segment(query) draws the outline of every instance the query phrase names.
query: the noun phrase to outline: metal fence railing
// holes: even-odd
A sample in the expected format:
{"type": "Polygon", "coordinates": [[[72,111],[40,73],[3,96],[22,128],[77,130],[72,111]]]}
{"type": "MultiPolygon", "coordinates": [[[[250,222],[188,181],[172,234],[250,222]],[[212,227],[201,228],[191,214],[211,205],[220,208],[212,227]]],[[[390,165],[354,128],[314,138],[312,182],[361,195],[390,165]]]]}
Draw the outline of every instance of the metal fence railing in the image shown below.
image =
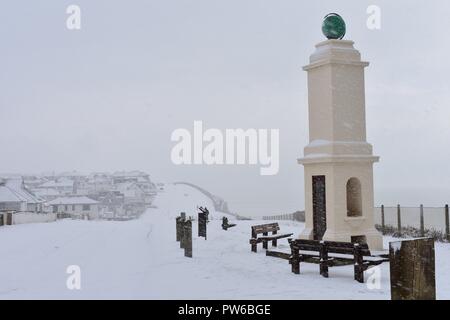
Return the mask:
{"type": "Polygon", "coordinates": [[[295,221],[304,222],[305,220],[305,212],[303,211],[299,211],[292,213],[288,214],[284,214],[269,216],[263,216],[263,220],[284,220],[295,221]]]}
{"type": "MultiPolygon", "coordinates": [[[[384,234],[390,234],[396,236],[407,236],[420,237],[429,236],[442,241],[450,241],[450,229],[449,206],[437,207],[425,207],[421,205],[417,207],[387,206],[382,205],[374,208],[374,221],[378,229],[384,234]]],[[[305,221],[305,215],[304,211],[298,211],[294,213],[269,216],[263,216],[263,220],[274,220],[305,221]]]]}
{"type": "Polygon", "coordinates": [[[380,230],[381,231],[386,234],[395,234],[400,235],[407,234],[415,236],[431,236],[445,240],[450,241],[450,233],[449,208],[448,204],[443,207],[425,207],[421,205],[418,207],[403,207],[399,205],[395,207],[382,206],[374,208],[375,219],[375,223],[380,230]]]}

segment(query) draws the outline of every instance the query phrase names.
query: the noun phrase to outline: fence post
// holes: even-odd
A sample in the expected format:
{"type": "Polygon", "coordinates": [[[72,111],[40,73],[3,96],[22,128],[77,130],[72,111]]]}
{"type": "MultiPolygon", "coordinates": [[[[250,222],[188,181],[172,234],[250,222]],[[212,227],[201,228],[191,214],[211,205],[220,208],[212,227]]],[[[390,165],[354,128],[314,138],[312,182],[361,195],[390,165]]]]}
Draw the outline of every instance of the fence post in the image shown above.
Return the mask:
{"type": "Polygon", "coordinates": [[[184,252],[185,257],[189,257],[192,258],[192,222],[191,220],[187,220],[184,224],[184,235],[183,233],[184,239],[184,246],[185,254],[184,252]]]}
{"type": "Polygon", "coordinates": [[[185,219],[186,214],[183,212],[182,212],[179,217],[176,218],[176,241],[180,241],[180,245],[181,245],[183,232],[183,223],[185,219]]]}
{"type": "Polygon", "coordinates": [[[425,236],[424,219],[424,215],[423,204],[421,204],[420,207],[420,231],[421,237],[424,237],[425,236]]]}
{"type": "Polygon", "coordinates": [[[181,217],[177,217],[176,220],[176,240],[177,242],[181,241],[182,230],[181,229],[181,217]]]}
{"type": "Polygon", "coordinates": [[[385,216],[384,205],[381,205],[381,219],[382,233],[384,236],[385,232],[385,216]]]}
{"type": "Polygon", "coordinates": [[[450,241],[450,227],[449,210],[449,206],[447,203],[445,206],[445,217],[446,229],[446,233],[447,241],[450,241]]]}
{"type": "Polygon", "coordinates": [[[401,222],[401,209],[399,203],[397,206],[397,222],[398,232],[401,237],[401,227],[402,229],[401,222]]]}

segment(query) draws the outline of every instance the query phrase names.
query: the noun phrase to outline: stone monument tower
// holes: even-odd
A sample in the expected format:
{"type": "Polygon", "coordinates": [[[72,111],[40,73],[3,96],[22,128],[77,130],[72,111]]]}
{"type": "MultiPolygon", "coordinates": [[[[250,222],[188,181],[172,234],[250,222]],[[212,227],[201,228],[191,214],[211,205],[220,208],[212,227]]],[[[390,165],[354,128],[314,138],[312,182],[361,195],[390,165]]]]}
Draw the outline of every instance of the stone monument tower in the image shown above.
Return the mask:
{"type": "Polygon", "coordinates": [[[316,45],[316,50],[310,57],[310,63],[303,68],[308,74],[309,118],[309,143],[304,150],[304,158],[299,159],[299,163],[304,165],[305,187],[305,208],[306,224],[300,238],[332,241],[367,242],[372,250],[383,250],[382,235],[374,228],[373,164],[380,159],[372,154],[372,145],[366,141],[364,69],[370,64],[361,60],[360,52],[353,47],[354,41],[341,40],[345,33],[345,24],[341,17],[333,13],[325,18],[323,30],[328,39],[316,45]]]}

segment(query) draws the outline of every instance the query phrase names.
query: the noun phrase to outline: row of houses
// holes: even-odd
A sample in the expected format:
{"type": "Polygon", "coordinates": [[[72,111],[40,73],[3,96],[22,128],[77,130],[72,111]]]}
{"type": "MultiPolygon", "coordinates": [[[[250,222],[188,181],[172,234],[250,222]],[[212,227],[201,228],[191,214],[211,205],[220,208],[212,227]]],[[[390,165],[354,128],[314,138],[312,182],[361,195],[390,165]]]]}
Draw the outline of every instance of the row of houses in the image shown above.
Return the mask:
{"type": "Polygon", "coordinates": [[[49,213],[80,218],[99,219],[129,219],[136,218],[151,206],[156,195],[161,189],[161,184],[156,184],[152,182],[148,174],[140,171],[131,171],[133,172],[100,173],[83,174],[76,172],[71,172],[59,174],[29,175],[0,178],[0,212],[12,211],[19,212],[49,213]]]}

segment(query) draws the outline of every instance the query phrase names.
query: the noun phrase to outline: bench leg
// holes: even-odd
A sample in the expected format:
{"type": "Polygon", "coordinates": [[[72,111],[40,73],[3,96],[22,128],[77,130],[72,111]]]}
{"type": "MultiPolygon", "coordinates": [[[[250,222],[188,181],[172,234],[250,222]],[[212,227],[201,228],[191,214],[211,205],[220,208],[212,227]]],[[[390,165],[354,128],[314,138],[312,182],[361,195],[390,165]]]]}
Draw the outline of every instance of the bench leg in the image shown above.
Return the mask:
{"type": "Polygon", "coordinates": [[[327,278],[329,277],[328,260],[328,249],[326,245],[325,244],[321,244],[320,251],[320,273],[323,277],[327,278]]]}
{"type": "Polygon", "coordinates": [[[320,264],[320,273],[323,277],[328,278],[329,276],[329,272],[328,265],[327,261],[321,261],[320,264]]]}
{"type": "MultiPolygon", "coordinates": [[[[277,247],[277,239],[274,239],[272,242],[272,246],[275,247],[277,247]]],[[[276,229],[275,231],[272,232],[272,235],[276,235],[277,233],[276,229]]]]}
{"type": "Polygon", "coordinates": [[[300,274],[300,257],[298,251],[294,250],[291,250],[291,257],[290,261],[291,267],[291,271],[295,274],[300,274]]]}
{"type": "Polygon", "coordinates": [[[257,244],[256,243],[252,243],[251,246],[251,251],[256,253],[257,251],[257,244]]]}
{"type": "Polygon", "coordinates": [[[292,269],[291,269],[294,274],[300,274],[300,264],[298,260],[296,261],[293,260],[292,263],[292,269]]]}
{"type": "Polygon", "coordinates": [[[360,283],[364,283],[364,270],[362,266],[360,265],[355,265],[354,268],[354,279],[360,283]]]}
{"type": "MultiPolygon", "coordinates": [[[[263,241],[263,247],[264,249],[268,249],[268,242],[267,241],[263,241]]],[[[269,233],[265,232],[264,231],[263,236],[268,236],[268,234],[269,233]]]]}
{"type": "Polygon", "coordinates": [[[364,283],[364,272],[363,257],[361,253],[361,249],[359,245],[355,244],[354,253],[354,279],[360,283],[364,283]]]}

